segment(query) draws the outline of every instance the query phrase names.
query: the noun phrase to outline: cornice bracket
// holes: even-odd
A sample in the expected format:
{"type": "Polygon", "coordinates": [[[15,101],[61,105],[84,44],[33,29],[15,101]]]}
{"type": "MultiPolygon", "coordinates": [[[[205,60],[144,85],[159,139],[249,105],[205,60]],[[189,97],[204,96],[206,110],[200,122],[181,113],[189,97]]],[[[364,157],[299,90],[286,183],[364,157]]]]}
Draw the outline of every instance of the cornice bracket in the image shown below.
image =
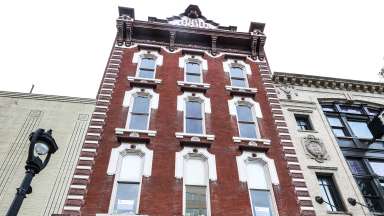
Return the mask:
{"type": "Polygon", "coordinates": [[[168,32],[170,33],[169,48],[170,51],[174,51],[175,49],[175,45],[176,31],[172,31],[168,32]]]}
{"type": "Polygon", "coordinates": [[[123,15],[118,18],[116,23],[117,31],[117,35],[116,40],[118,45],[120,46],[124,44],[124,42],[126,46],[130,46],[132,41],[132,33],[133,19],[130,17],[126,15],[123,15]]]}
{"type": "Polygon", "coordinates": [[[211,36],[212,41],[211,42],[211,54],[214,56],[218,55],[217,54],[217,43],[216,45],[217,39],[219,37],[215,36],[211,36]]]}

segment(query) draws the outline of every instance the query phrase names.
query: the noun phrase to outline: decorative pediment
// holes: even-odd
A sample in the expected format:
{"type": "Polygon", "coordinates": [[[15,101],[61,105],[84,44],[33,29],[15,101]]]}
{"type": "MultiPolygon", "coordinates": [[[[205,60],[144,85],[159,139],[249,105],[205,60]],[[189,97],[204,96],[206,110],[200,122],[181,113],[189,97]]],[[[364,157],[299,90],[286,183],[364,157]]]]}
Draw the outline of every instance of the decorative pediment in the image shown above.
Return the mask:
{"type": "Polygon", "coordinates": [[[198,6],[196,5],[189,5],[184,12],[185,13],[181,13],[179,16],[175,16],[168,18],[167,19],[168,23],[171,24],[175,25],[193,27],[198,28],[217,29],[219,25],[219,24],[205,18],[202,14],[198,6]]]}

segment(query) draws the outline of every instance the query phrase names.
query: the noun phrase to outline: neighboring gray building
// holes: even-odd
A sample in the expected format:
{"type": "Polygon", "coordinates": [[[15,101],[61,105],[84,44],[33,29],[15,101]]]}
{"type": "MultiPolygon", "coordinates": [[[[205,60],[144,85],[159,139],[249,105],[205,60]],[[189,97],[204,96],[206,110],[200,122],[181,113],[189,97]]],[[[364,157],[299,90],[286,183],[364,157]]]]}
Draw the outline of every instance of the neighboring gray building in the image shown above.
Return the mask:
{"type": "Polygon", "coordinates": [[[53,135],[59,147],[59,149],[52,157],[48,165],[42,172],[35,176],[32,183],[33,193],[27,196],[18,215],[39,216],[47,216],[53,213],[60,213],[63,206],[74,170],[77,163],[83,141],[90,121],[91,115],[95,107],[95,100],[93,99],[58,96],[0,91],[0,201],[0,215],[5,215],[24,176],[25,171],[24,167],[28,149],[29,142],[28,137],[31,132],[38,128],[53,129],[53,135]]]}
{"type": "Polygon", "coordinates": [[[283,146],[284,150],[297,155],[297,161],[287,162],[294,166],[300,166],[309,191],[310,197],[314,206],[316,214],[321,216],[328,215],[384,215],[384,140],[377,140],[369,145],[369,141],[372,137],[366,123],[375,116],[384,106],[384,83],[367,82],[296,74],[275,72],[273,77],[277,90],[277,95],[281,102],[281,109],[287,123],[278,126],[282,129],[288,130],[292,137],[292,146],[283,146]],[[348,202],[347,198],[352,198],[369,206],[369,209],[359,205],[353,206],[348,202]],[[320,204],[315,200],[315,196],[320,196],[332,205],[320,204]]]}

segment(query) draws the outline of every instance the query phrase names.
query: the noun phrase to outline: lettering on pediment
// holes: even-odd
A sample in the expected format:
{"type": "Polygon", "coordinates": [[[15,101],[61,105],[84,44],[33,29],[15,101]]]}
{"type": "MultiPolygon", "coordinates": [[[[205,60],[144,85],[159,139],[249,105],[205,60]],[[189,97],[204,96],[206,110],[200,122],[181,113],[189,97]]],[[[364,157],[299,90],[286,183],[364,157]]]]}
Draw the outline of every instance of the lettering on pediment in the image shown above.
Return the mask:
{"type": "Polygon", "coordinates": [[[205,22],[205,20],[200,18],[192,18],[185,16],[184,16],[179,19],[168,21],[169,24],[177,25],[182,26],[192,27],[199,28],[216,29],[217,29],[217,27],[209,23],[205,22]]]}

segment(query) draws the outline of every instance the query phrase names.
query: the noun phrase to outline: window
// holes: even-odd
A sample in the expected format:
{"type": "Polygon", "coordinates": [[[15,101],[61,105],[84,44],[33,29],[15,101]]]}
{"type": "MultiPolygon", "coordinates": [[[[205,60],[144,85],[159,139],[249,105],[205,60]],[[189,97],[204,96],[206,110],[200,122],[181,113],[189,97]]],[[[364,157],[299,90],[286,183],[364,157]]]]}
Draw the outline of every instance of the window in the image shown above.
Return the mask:
{"type": "Polygon", "coordinates": [[[156,64],[155,58],[151,57],[142,57],[141,59],[139,68],[138,73],[138,77],[143,78],[153,79],[155,74],[155,70],[156,64]]]}
{"type": "Polygon", "coordinates": [[[374,138],[373,137],[370,131],[366,122],[365,121],[361,121],[353,120],[348,119],[348,124],[350,127],[354,135],[360,138],[370,139],[374,138]]]}
{"type": "Polygon", "coordinates": [[[325,203],[329,211],[343,211],[345,210],[343,205],[339,194],[333,180],[332,176],[328,175],[321,174],[317,174],[317,177],[319,184],[322,197],[327,203],[325,203]]]}
{"type": "Polygon", "coordinates": [[[113,212],[115,214],[136,214],[138,210],[138,204],[140,187],[143,169],[143,159],[139,154],[129,153],[122,157],[121,165],[119,171],[117,178],[115,196],[112,198],[114,199],[113,212]]]}
{"type": "Polygon", "coordinates": [[[202,82],[201,65],[200,63],[193,61],[189,61],[186,63],[185,72],[185,81],[190,82],[196,83],[200,83],[202,82]]]}
{"type": "Polygon", "coordinates": [[[204,156],[196,155],[189,155],[189,157],[184,159],[185,168],[184,173],[184,182],[185,216],[207,216],[208,214],[207,210],[208,196],[208,179],[207,160],[204,156]]]}
{"type": "Polygon", "coordinates": [[[384,161],[376,161],[373,160],[369,161],[369,163],[371,167],[375,174],[380,175],[378,176],[384,177],[384,161]]]}
{"type": "Polygon", "coordinates": [[[296,114],[294,115],[296,120],[298,130],[313,130],[312,126],[310,122],[309,117],[308,115],[300,115],[296,114]]]}
{"type": "Polygon", "coordinates": [[[369,170],[366,167],[364,160],[359,158],[347,158],[347,161],[352,173],[361,192],[370,210],[374,212],[383,212],[383,206],[380,201],[380,196],[375,188],[375,183],[374,178],[373,180],[371,175],[381,173],[383,168],[382,166],[383,164],[377,161],[369,161],[369,165],[370,165],[374,173],[370,174],[369,170]]]}
{"type": "Polygon", "coordinates": [[[187,133],[204,134],[203,125],[203,115],[202,102],[195,100],[187,100],[185,103],[185,132],[187,133]]]}
{"type": "Polygon", "coordinates": [[[133,101],[132,106],[130,109],[129,119],[130,119],[129,125],[129,129],[143,130],[147,130],[148,128],[149,119],[150,105],[150,100],[148,95],[135,95],[133,101]]]}
{"type": "Polygon", "coordinates": [[[334,133],[336,137],[345,137],[346,135],[344,127],[339,117],[328,116],[328,120],[333,132],[334,133]]]}
{"type": "Polygon", "coordinates": [[[257,138],[256,129],[256,124],[252,110],[252,106],[249,104],[239,104],[236,106],[237,114],[237,119],[240,136],[240,137],[253,138],[257,138]]]}
{"type": "Polygon", "coordinates": [[[198,216],[207,215],[207,211],[206,198],[207,200],[206,193],[206,187],[204,186],[197,186],[187,185],[185,186],[186,194],[186,216],[198,216]]]}
{"type": "Polygon", "coordinates": [[[247,87],[247,82],[246,75],[244,69],[238,66],[231,66],[230,69],[230,76],[231,84],[232,86],[241,87],[247,87]]]}

